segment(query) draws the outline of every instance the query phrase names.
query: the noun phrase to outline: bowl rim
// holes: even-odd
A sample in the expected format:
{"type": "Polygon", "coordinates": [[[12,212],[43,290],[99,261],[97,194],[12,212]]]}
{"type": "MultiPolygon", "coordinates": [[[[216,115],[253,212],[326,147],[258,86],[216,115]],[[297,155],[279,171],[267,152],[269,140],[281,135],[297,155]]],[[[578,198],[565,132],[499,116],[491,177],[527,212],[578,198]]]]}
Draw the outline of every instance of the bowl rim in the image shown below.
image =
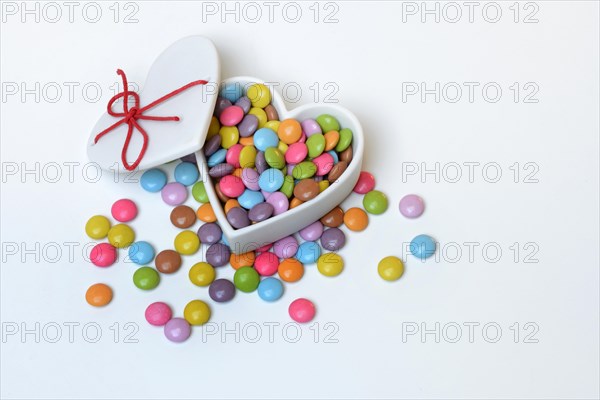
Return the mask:
{"type": "MultiPolygon", "coordinates": [[[[364,151],[364,135],[362,127],[357,117],[349,110],[336,104],[322,103],[311,103],[288,109],[281,95],[274,88],[269,86],[267,82],[257,78],[248,76],[236,76],[222,80],[221,84],[238,83],[245,85],[256,83],[265,84],[271,90],[271,103],[276,109],[280,117],[293,118],[305,111],[317,108],[325,108],[333,113],[338,112],[351,121],[353,137],[353,159],[359,162],[350,162],[347,169],[335,183],[341,183],[350,178],[351,172],[362,167],[362,159],[364,151]]],[[[202,148],[196,153],[197,159],[200,155],[200,173],[211,205],[216,203],[220,207],[213,207],[213,211],[221,228],[229,243],[233,242],[237,236],[255,233],[277,223],[285,223],[286,218],[290,218],[295,215],[300,214],[307,208],[316,204],[312,201],[304,203],[283,213],[258,223],[239,229],[234,229],[228,221],[222,204],[216,193],[213,180],[208,174],[207,159],[204,155],[202,148]]],[[[324,196],[328,196],[328,191],[323,191],[315,199],[324,196]]],[[[316,221],[311,221],[306,224],[307,226],[316,221]]],[[[323,215],[330,211],[326,210],[323,215]]]]}

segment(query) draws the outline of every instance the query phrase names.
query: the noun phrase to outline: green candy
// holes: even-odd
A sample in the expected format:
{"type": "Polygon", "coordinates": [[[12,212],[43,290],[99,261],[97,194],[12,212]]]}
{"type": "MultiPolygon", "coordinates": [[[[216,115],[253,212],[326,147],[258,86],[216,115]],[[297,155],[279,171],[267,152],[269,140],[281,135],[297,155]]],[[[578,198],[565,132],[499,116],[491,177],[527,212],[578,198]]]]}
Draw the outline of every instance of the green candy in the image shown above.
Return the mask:
{"type": "Polygon", "coordinates": [[[279,190],[280,191],[285,194],[288,198],[291,198],[294,188],[294,179],[291,175],[286,175],[284,179],[284,182],[282,186],[279,190]]]}
{"type": "Polygon", "coordinates": [[[316,165],[310,161],[305,161],[298,164],[293,168],[292,173],[293,178],[298,179],[304,179],[312,177],[316,173],[317,169],[316,165]]]}
{"type": "Polygon", "coordinates": [[[275,147],[270,147],[265,150],[265,159],[268,165],[273,168],[280,169],[285,166],[285,161],[283,153],[279,149],[275,147]]]}
{"type": "Polygon", "coordinates": [[[194,199],[200,203],[208,203],[208,198],[206,190],[204,184],[204,182],[200,181],[198,181],[193,185],[192,190],[192,194],[194,198],[194,199]]]}
{"type": "Polygon", "coordinates": [[[371,213],[376,215],[381,214],[387,210],[388,206],[388,201],[387,197],[384,193],[374,190],[369,192],[364,196],[363,201],[363,206],[367,212],[371,213]]]}
{"type": "Polygon", "coordinates": [[[248,167],[249,168],[253,168],[255,165],[255,161],[257,153],[256,147],[252,146],[244,146],[240,153],[239,160],[241,167],[244,168],[248,167]]]}
{"type": "Polygon", "coordinates": [[[254,268],[250,267],[242,267],[235,271],[234,278],[234,283],[237,289],[243,292],[247,293],[252,292],[257,289],[260,282],[260,278],[258,272],[254,268]]]}
{"type": "Polygon", "coordinates": [[[326,141],[324,135],[316,133],[309,137],[306,141],[306,145],[308,148],[308,154],[310,158],[315,158],[322,154],[324,150],[326,145],[326,141]]]}
{"type": "Polygon", "coordinates": [[[136,270],[133,276],[133,281],[136,287],[143,290],[151,290],[157,287],[160,281],[160,277],[157,271],[150,267],[146,266],[140,268],[136,270]]]}
{"type": "Polygon", "coordinates": [[[317,123],[319,124],[324,134],[330,131],[339,131],[340,127],[339,123],[336,118],[328,114],[322,114],[316,118],[317,123]]]}
{"type": "Polygon", "coordinates": [[[340,152],[344,151],[345,150],[349,147],[352,142],[353,136],[353,134],[351,130],[347,128],[345,128],[339,131],[340,137],[338,143],[335,148],[335,151],[340,152]]]}

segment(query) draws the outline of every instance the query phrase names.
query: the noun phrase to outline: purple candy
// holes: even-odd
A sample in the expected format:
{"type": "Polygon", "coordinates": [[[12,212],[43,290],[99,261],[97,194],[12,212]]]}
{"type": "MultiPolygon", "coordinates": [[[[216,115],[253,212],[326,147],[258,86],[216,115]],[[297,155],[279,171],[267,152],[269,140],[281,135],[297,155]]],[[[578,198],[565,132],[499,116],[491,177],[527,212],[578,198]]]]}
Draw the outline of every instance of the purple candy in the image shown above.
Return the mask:
{"type": "Polygon", "coordinates": [[[265,200],[269,198],[268,197],[274,192],[268,192],[264,190],[261,190],[261,194],[262,193],[265,200]]]}
{"type": "Polygon", "coordinates": [[[213,178],[217,178],[224,177],[224,176],[232,174],[234,170],[234,166],[230,164],[226,163],[221,163],[211,168],[208,173],[213,178]]]}
{"type": "Polygon", "coordinates": [[[171,182],[164,186],[161,192],[161,196],[164,202],[170,205],[174,206],[181,205],[186,200],[188,195],[187,188],[182,184],[178,182],[171,182]]]}
{"type": "Polygon", "coordinates": [[[306,119],[308,120],[304,120],[301,124],[303,132],[305,133],[307,137],[309,137],[317,133],[322,133],[322,131],[320,125],[313,119],[306,119]]]}
{"type": "Polygon", "coordinates": [[[222,138],[219,134],[217,134],[206,141],[204,147],[204,153],[207,157],[213,154],[218,150],[220,149],[222,138]]]}
{"type": "Polygon", "coordinates": [[[184,341],[188,339],[191,333],[191,327],[189,323],[185,319],[181,318],[173,318],[168,321],[164,327],[164,333],[168,340],[179,343],[184,341]]]}
{"type": "Polygon", "coordinates": [[[225,245],[221,243],[215,243],[210,245],[206,253],[206,261],[214,267],[220,267],[225,265],[229,263],[230,253],[230,249],[225,245]]]}
{"type": "Polygon", "coordinates": [[[243,119],[237,126],[239,133],[240,137],[248,137],[255,133],[255,132],[258,127],[258,118],[254,115],[248,113],[243,119]]]}
{"type": "Polygon", "coordinates": [[[412,194],[404,196],[400,201],[399,206],[400,211],[402,215],[408,218],[416,218],[420,216],[424,211],[425,206],[422,198],[417,195],[412,194]]]}
{"type": "Polygon", "coordinates": [[[209,289],[209,295],[211,299],[217,302],[225,302],[229,301],[234,298],[235,292],[235,288],[234,284],[230,281],[226,279],[217,279],[210,284],[209,289]]]}
{"type": "Polygon", "coordinates": [[[198,230],[197,234],[200,239],[201,243],[211,245],[218,242],[222,236],[222,231],[219,225],[215,223],[204,223],[198,230]]]}
{"type": "Polygon", "coordinates": [[[338,228],[330,228],[325,230],[321,236],[320,241],[323,248],[330,251],[337,251],[343,247],[345,243],[345,236],[343,232],[338,228]]]}
{"type": "Polygon", "coordinates": [[[195,164],[197,163],[196,157],[195,153],[192,153],[180,158],[181,161],[184,162],[189,162],[195,164]]]}
{"type": "Polygon", "coordinates": [[[294,257],[298,249],[298,243],[296,239],[292,236],[287,236],[275,242],[273,246],[273,252],[280,258],[289,258],[294,257]]]}
{"type": "Polygon", "coordinates": [[[219,118],[222,112],[228,107],[232,105],[231,101],[227,99],[222,97],[218,97],[217,100],[215,107],[214,114],[217,118],[219,118]]]}
{"type": "Polygon", "coordinates": [[[324,228],[322,223],[320,221],[316,221],[299,231],[301,238],[307,241],[315,241],[319,239],[323,233],[324,228]]]}
{"type": "Polygon", "coordinates": [[[280,192],[272,192],[266,200],[266,202],[271,204],[274,208],[274,215],[278,215],[288,210],[289,206],[289,201],[287,197],[284,193],[280,192]]]}
{"type": "Polygon", "coordinates": [[[243,228],[250,225],[250,221],[248,217],[247,211],[241,207],[233,207],[228,211],[226,216],[228,221],[234,228],[238,229],[243,228]]]}
{"type": "Polygon", "coordinates": [[[296,164],[289,163],[287,166],[287,175],[293,176],[292,175],[293,170],[296,165],[296,164]]]}
{"type": "Polygon", "coordinates": [[[258,173],[261,174],[267,169],[270,168],[266,161],[265,156],[263,151],[259,151],[256,156],[255,161],[255,166],[258,173]]]}
{"type": "Polygon", "coordinates": [[[243,110],[245,115],[246,114],[249,112],[249,111],[251,107],[251,102],[248,97],[244,96],[241,96],[235,103],[235,105],[241,107],[243,110]]]}
{"type": "Polygon", "coordinates": [[[244,168],[242,171],[242,175],[241,177],[242,181],[246,187],[248,189],[257,191],[261,189],[260,188],[258,184],[259,175],[257,171],[251,168],[244,168]]]}
{"type": "Polygon", "coordinates": [[[265,220],[269,218],[273,215],[274,209],[273,205],[269,203],[264,202],[255,205],[249,210],[248,215],[249,219],[254,222],[260,222],[265,220]]]}

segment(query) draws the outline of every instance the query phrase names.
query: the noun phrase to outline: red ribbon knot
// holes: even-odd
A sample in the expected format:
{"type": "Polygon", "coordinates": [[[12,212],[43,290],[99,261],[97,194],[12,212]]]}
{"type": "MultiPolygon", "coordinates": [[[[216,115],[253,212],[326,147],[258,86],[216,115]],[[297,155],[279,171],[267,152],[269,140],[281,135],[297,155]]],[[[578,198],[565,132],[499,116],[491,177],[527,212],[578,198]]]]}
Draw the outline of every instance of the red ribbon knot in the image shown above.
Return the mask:
{"type": "Polygon", "coordinates": [[[124,92],[120,92],[110,99],[107,106],[107,111],[109,115],[120,119],[106,129],[96,135],[93,143],[96,143],[104,136],[122,124],[127,124],[128,128],[127,135],[121,153],[121,159],[125,169],[130,171],[135,169],[139,164],[143,158],[147,149],[149,139],[147,133],[138,122],[138,120],[167,121],[178,121],[181,119],[177,116],[154,116],[144,115],[144,112],[169,99],[194,86],[207,84],[208,82],[204,80],[193,81],[165,95],[145,106],[140,108],[140,98],[137,92],[129,90],[126,75],[120,68],[116,73],[122,77],[124,92]],[[135,128],[143,137],[142,149],[133,164],[129,164],[126,157],[130,142],[135,128]],[[113,105],[122,98],[123,112],[116,112],[113,109],[113,105]],[[133,97],[134,102],[134,106],[129,109],[129,96],[133,97]]]}

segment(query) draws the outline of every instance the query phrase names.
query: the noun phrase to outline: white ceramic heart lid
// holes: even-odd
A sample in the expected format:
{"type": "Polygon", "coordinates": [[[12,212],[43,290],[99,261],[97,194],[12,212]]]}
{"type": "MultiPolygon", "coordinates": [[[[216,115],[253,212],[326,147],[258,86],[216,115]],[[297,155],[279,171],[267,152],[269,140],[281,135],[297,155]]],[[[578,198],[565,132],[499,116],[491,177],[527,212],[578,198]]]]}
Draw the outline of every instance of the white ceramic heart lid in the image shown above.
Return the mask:
{"type": "Polygon", "coordinates": [[[169,162],[199,150],[204,144],[217,98],[220,78],[220,63],[216,48],[210,40],[201,36],[191,36],[179,40],[166,49],[155,61],[150,69],[143,89],[137,94],[128,93],[129,102],[125,105],[123,101],[126,95],[123,91],[109,103],[107,111],[102,115],[92,130],[87,145],[87,152],[90,160],[99,164],[102,168],[115,170],[116,163],[121,173],[137,168],[143,170],[169,162]],[[152,120],[147,117],[161,117],[162,120],[152,120]],[[180,92],[172,93],[180,88],[180,92]]]}

